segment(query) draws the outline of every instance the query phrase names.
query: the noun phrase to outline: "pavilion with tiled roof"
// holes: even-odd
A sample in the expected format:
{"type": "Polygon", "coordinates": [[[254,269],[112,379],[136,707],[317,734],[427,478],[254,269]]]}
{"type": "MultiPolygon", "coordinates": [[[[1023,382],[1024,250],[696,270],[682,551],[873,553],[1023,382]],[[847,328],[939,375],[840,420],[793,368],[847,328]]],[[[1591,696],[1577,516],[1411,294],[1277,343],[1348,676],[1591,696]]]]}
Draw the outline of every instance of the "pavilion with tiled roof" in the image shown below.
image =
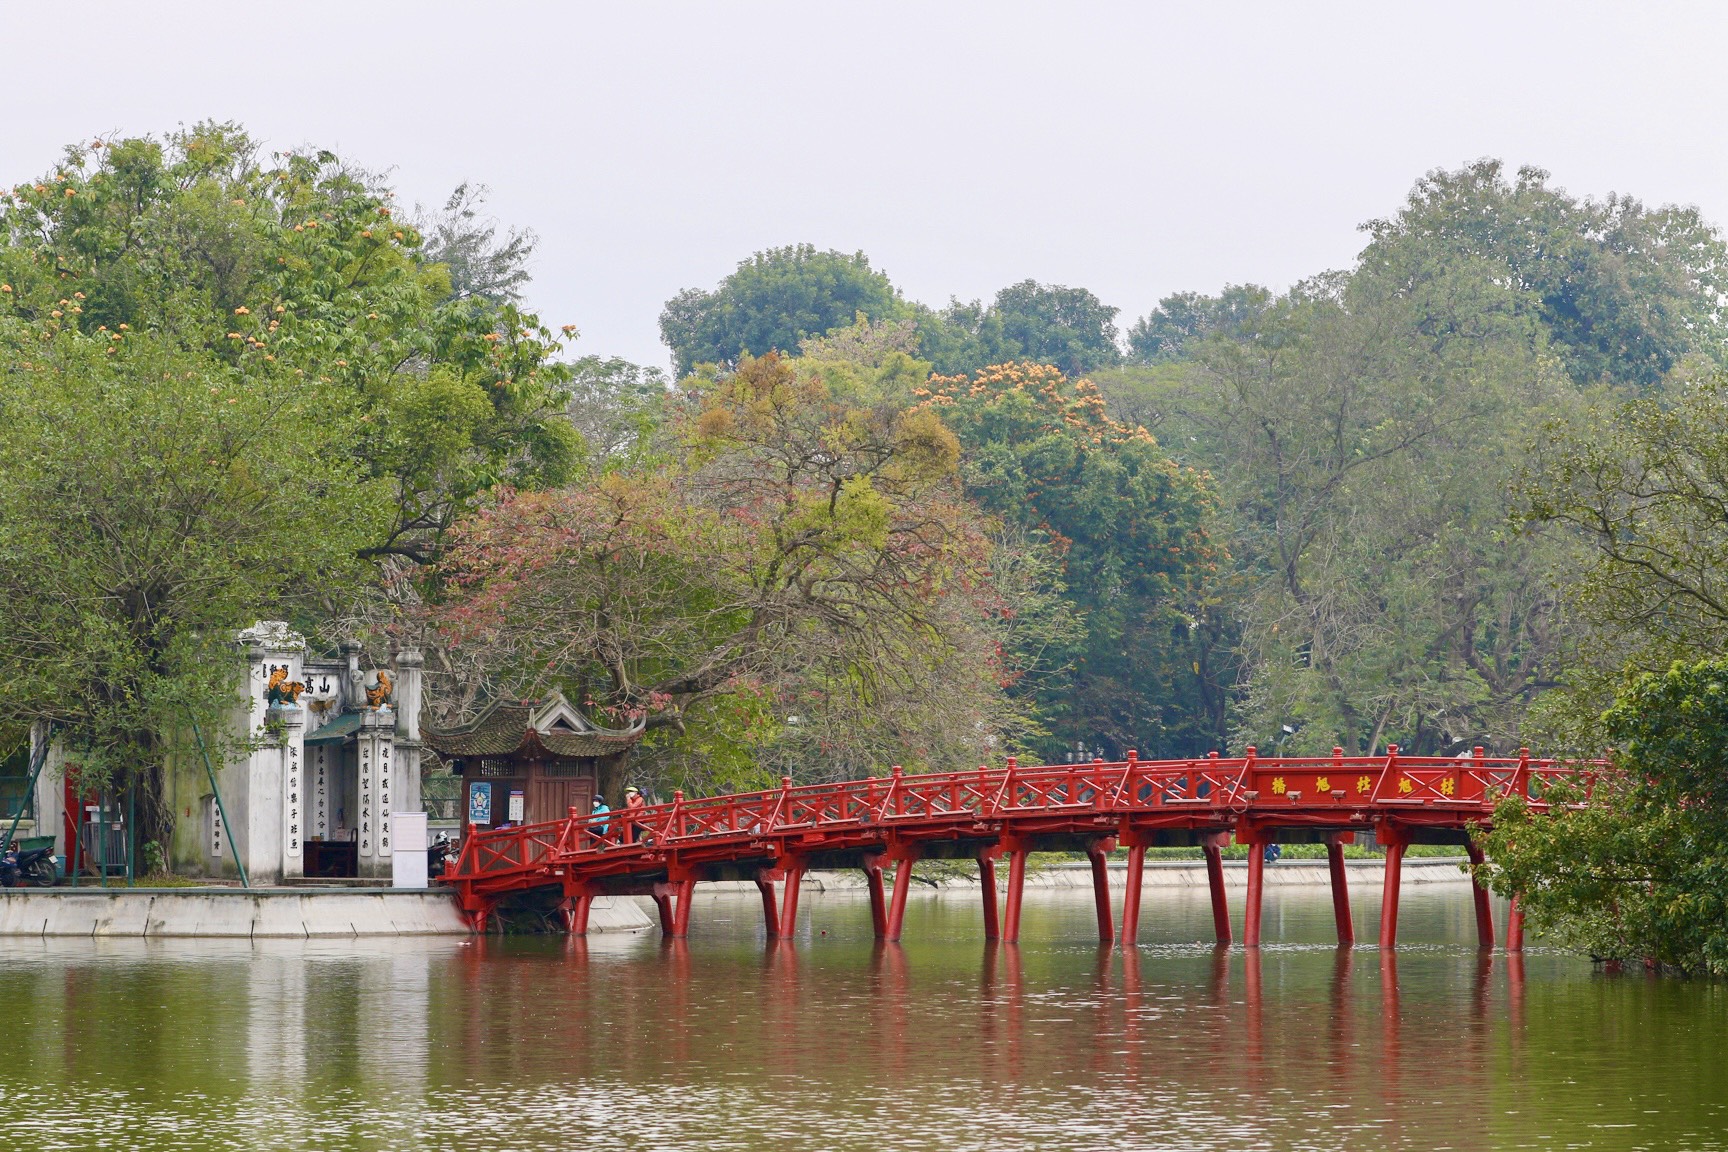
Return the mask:
{"type": "Polygon", "coordinates": [[[571,807],[585,813],[591,809],[603,770],[622,758],[642,739],[643,728],[611,729],[596,727],[556,691],[542,700],[497,704],[470,722],[445,728],[424,726],[422,740],[454,773],[464,778],[468,821],[485,828],[507,823],[536,823],[564,817],[571,807]]]}

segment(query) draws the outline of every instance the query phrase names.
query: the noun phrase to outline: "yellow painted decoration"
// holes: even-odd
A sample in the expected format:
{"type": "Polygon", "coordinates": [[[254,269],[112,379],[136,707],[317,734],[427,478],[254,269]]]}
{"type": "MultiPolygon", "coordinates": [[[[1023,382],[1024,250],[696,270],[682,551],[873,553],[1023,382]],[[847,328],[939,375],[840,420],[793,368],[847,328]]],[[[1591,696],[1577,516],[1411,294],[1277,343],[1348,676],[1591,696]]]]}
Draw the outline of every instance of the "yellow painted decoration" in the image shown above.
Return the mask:
{"type": "Polygon", "coordinates": [[[1356,791],[1360,794],[1368,793],[1372,787],[1372,777],[1364,775],[1358,777],[1356,785],[1356,791]]]}
{"type": "Polygon", "coordinates": [[[1399,792],[1406,794],[1411,793],[1413,789],[1413,784],[1410,778],[1406,776],[1399,779],[1399,792]]]}
{"type": "Polygon", "coordinates": [[[1316,779],[1315,786],[1316,791],[1321,792],[1325,792],[1330,791],[1329,777],[1322,776],[1316,779]]]}
{"type": "Polygon", "coordinates": [[[1277,795],[1283,795],[1286,791],[1286,785],[1284,779],[1280,776],[1273,779],[1271,787],[1273,793],[1277,795]]]}

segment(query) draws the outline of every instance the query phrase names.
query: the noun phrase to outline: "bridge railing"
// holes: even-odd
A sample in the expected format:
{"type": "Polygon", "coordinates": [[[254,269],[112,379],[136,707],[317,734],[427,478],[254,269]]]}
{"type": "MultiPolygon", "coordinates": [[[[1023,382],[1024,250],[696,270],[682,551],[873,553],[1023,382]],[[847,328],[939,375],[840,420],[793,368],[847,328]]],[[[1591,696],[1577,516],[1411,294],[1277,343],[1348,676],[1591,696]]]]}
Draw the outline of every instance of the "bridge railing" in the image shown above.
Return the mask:
{"type": "Polygon", "coordinates": [[[945,821],[969,816],[982,822],[1040,811],[1060,815],[1088,809],[1102,813],[1182,809],[1276,812],[1280,810],[1377,809],[1480,810],[1485,816],[1505,796],[1522,795],[1539,807],[1545,794],[1560,781],[1581,782],[1587,791],[1602,763],[1485,756],[1481,751],[1457,758],[1403,756],[1394,748],[1382,757],[1345,757],[1340,749],[1329,757],[1245,757],[1021,766],[1011,758],[1004,767],[910,775],[900,773],[840,783],[793,786],[788,779],[777,789],[697,799],[591,814],[572,814],[565,820],[472,834],[466,840],[450,876],[471,877],[548,867],[558,860],[629,851],[653,852],[683,842],[755,838],[807,829],[945,821]]]}

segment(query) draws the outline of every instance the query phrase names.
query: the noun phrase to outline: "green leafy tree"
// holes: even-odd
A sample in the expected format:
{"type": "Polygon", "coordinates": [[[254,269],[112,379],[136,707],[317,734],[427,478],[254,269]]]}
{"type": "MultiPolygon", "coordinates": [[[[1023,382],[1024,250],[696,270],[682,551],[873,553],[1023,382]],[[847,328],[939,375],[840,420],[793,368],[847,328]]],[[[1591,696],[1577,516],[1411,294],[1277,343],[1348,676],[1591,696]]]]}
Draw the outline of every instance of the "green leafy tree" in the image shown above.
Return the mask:
{"type": "Polygon", "coordinates": [[[1189,348],[1189,358],[1162,381],[1160,434],[1217,477],[1235,566],[1227,611],[1238,629],[1236,741],[1289,751],[1323,752],[1336,744],[1353,753],[1393,743],[1427,753],[1480,744],[1516,747],[1524,711],[1554,681],[1567,636],[1554,574],[1559,561],[1547,543],[1509,531],[1510,484],[1523,462],[1523,438],[1506,434],[1564,408],[1571,388],[1546,366],[1542,334],[1500,287],[1467,268],[1440,268],[1428,279],[1403,286],[1361,274],[1337,275],[1300,286],[1233,330],[1217,330],[1189,348]]]}
{"type": "Polygon", "coordinates": [[[82,333],[65,313],[33,323],[0,313],[0,654],[0,726],[47,719],[57,725],[85,787],[137,787],[142,841],[166,844],[174,821],[161,802],[164,765],[196,722],[213,738],[234,694],[229,678],[234,632],[267,612],[291,611],[363,572],[357,555],[388,519],[389,491],[351,467],[358,423],[342,418],[353,397],[270,364],[233,365],[149,332],[82,333]]]}
{"type": "Polygon", "coordinates": [[[1728,975],[1728,660],[1676,663],[1665,673],[1643,673],[1628,684],[1603,719],[1605,731],[1618,749],[1614,765],[1587,790],[1555,789],[1545,796],[1547,810],[1534,810],[1520,798],[1501,803],[1484,843],[1490,859],[1484,875],[1502,895],[1518,895],[1532,927],[1566,946],[1614,961],[1652,961],[1688,974],[1728,975]]]}
{"type": "Polygon", "coordinates": [[[369,555],[429,562],[450,522],[499,481],[528,487],[562,479],[580,462],[581,444],[560,412],[566,368],[552,358],[560,344],[534,317],[468,288],[453,289],[451,268],[430,258],[416,229],[398,222],[387,188],[327,152],[289,152],[266,164],[252,141],[234,124],[202,124],[164,139],[132,138],[69,148],[55,172],[0,198],[0,277],[15,315],[39,321],[52,315],[83,332],[149,331],[234,366],[268,366],[314,383],[337,383],[356,400],[365,435],[355,445],[355,468],[389,482],[394,512],[387,529],[365,547],[369,555]]]}
{"type": "Polygon", "coordinates": [[[1135,322],[1128,333],[1129,361],[1136,364],[1149,365],[1180,360],[1202,340],[1213,333],[1236,335],[1248,324],[1257,319],[1272,303],[1272,294],[1260,285],[1227,285],[1216,297],[1187,291],[1165,297],[1153,312],[1135,322]]]}
{"type": "Polygon", "coordinates": [[[1548,185],[1548,172],[1525,166],[1509,181],[1499,160],[1482,160],[1455,171],[1435,171],[1417,183],[1399,215],[1365,225],[1371,240],[1360,261],[1367,274],[1405,284],[1429,278],[1437,266],[1479,265],[1487,277],[1510,287],[1520,308],[1539,320],[1572,378],[1581,385],[1605,381],[1632,389],[1649,389],[1693,352],[1719,359],[1723,349],[1722,301],[1728,298],[1728,247],[1695,208],[1668,206],[1649,210],[1634,198],[1612,195],[1605,200],[1579,199],[1548,185]]]}
{"type": "Polygon", "coordinates": [[[1042,284],[1027,279],[997,292],[992,310],[1000,325],[1001,343],[996,360],[1035,361],[1052,365],[1069,375],[1081,375],[1098,368],[1112,366],[1121,360],[1115,317],[1119,310],[1105,305],[1087,289],[1042,284]]]}
{"type": "Polygon", "coordinates": [[[1205,589],[1222,556],[1211,537],[1212,500],[1204,477],[1173,462],[1146,430],[1109,419],[1101,393],[1087,380],[1071,380],[1054,366],[1004,363],[965,377],[932,377],[925,404],[956,431],[964,448],[967,490],[982,506],[1056,552],[1069,599],[1085,626],[1065,651],[1068,675],[1029,684],[1052,735],[1039,749],[1052,759],[1078,741],[1117,756],[1131,747],[1168,754],[1201,753],[1216,745],[1224,706],[1203,677],[1205,589]]]}
{"type": "Polygon", "coordinates": [[[743,262],[711,292],[688,288],[667,303],[659,321],[663,339],[673,353],[676,375],[685,376],[699,364],[734,365],[745,355],[761,356],[771,352],[793,353],[803,340],[851,324],[859,314],[876,321],[906,316],[909,309],[885,274],[875,270],[862,252],[849,255],[804,244],[760,252],[743,262]]]}

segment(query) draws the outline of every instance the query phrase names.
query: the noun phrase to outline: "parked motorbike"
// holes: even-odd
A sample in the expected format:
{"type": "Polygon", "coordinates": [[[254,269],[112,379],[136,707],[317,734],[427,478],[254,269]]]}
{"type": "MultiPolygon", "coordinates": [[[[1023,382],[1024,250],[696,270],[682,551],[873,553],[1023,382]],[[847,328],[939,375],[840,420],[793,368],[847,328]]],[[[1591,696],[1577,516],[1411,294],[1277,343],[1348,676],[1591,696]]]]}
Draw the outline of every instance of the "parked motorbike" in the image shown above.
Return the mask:
{"type": "Polygon", "coordinates": [[[7,849],[0,857],[0,885],[9,888],[24,886],[51,887],[56,883],[56,872],[52,846],[21,851],[14,845],[8,845],[7,849]]]}

